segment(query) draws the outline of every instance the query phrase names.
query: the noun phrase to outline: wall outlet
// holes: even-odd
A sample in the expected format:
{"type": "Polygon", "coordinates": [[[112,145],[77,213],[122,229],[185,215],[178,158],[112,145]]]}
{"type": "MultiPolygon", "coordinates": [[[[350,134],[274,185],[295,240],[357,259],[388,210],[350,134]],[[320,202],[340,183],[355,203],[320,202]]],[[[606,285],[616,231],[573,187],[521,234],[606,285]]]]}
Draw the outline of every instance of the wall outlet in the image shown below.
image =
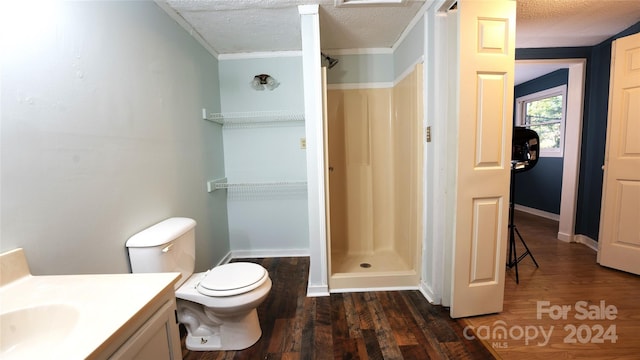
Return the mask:
{"type": "Polygon", "coordinates": [[[300,148],[302,149],[306,149],[306,138],[300,138],[300,148]]]}

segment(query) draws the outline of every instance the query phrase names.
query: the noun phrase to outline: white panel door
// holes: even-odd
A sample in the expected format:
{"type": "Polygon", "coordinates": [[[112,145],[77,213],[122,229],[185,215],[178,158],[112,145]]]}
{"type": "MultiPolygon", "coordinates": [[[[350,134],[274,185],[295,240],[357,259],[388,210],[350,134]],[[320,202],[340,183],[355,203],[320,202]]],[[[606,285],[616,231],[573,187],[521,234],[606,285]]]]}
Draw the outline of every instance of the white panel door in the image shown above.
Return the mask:
{"type": "Polygon", "coordinates": [[[474,0],[459,0],[458,5],[459,24],[458,29],[459,46],[458,63],[458,143],[455,221],[454,230],[453,268],[450,314],[452,318],[502,312],[508,235],[509,183],[510,177],[515,48],[515,1],[503,0],[478,1],[474,0]]]}
{"type": "Polygon", "coordinates": [[[602,265],[640,275],[640,33],[615,40],[612,46],[612,57],[609,108],[601,217],[599,240],[599,261],[602,265]]]}

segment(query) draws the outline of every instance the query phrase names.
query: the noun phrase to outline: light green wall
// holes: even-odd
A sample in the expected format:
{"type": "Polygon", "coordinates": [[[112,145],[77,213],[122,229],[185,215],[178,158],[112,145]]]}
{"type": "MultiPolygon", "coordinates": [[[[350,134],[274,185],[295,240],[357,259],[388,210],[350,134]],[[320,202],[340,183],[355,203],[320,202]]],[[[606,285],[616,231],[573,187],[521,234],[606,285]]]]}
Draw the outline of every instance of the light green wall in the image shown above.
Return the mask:
{"type": "Polygon", "coordinates": [[[393,55],[394,61],[394,77],[397,78],[403,74],[407,69],[415,64],[424,54],[424,44],[425,28],[424,15],[414,26],[403,40],[397,47],[393,55]]]}
{"type": "Polygon", "coordinates": [[[275,110],[291,110],[299,112],[304,112],[302,77],[302,56],[282,56],[274,57],[226,60],[220,60],[218,65],[220,78],[221,106],[223,112],[237,112],[275,110]],[[250,85],[254,75],[263,74],[268,74],[275,78],[280,84],[275,90],[271,91],[266,89],[262,91],[255,91],[250,85]]]}
{"type": "Polygon", "coordinates": [[[339,84],[374,84],[378,85],[387,83],[390,84],[398,80],[406,71],[420,60],[424,53],[424,46],[425,24],[423,16],[413,27],[393,52],[382,54],[377,53],[345,55],[334,55],[330,53],[326,54],[339,60],[338,64],[331,69],[327,69],[327,83],[336,85],[339,84]]]}
{"type": "Polygon", "coordinates": [[[327,69],[327,84],[347,84],[370,83],[388,83],[393,82],[394,78],[393,69],[393,56],[390,52],[389,54],[367,54],[345,55],[328,55],[339,60],[338,64],[331,69],[327,69]]]}
{"type": "MultiPolygon", "coordinates": [[[[293,191],[284,191],[280,188],[264,188],[241,193],[228,189],[228,213],[231,249],[236,252],[244,251],[262,254],[281,254],[292,251],[298,254],[308,252],[308,202],[304,188],[293,191]]],[[[230,183],[250,183],[296,181],[306,181],[306,150],[300,148],[300,140],[305,137],[304,122],[277,126],[251,126],[235,128],[224,127],[225,174],[230,183]]],[[[226,60],[219,60],[221,103],[223,112],[245,112],[282,111],[304,114],[304,104],[301,55],[261,58],[226,60]],[[273,76],[280,84],[276,89],[257,91],[250,87],[250,83],[254,76],[263,73],[273,76]]]]}
{"type": "Polygon", "coordinates": [[[218,125],[202,120],[201,109],[205,107],[213,112],[220,110],[217,61],[154,3],[128,1],[124,2],[56,2],[57,8],[48,10],[46,22],[29,22],[38,19],[32,14],[19,21],[21,28],[1,30],[12,31],[11,41],[3,44],[1,117],[2,181],[1,216],[1,251],[23,247],[34,274],[119,273],[130,271],[125,243],[131,235],[168,217],[177,216],[193,217],[197,222],[197,270],[206,270],[229,252],[226,201],[223,194],[207,194],[206,180],[224,176],[221,130],[218,125]]]}

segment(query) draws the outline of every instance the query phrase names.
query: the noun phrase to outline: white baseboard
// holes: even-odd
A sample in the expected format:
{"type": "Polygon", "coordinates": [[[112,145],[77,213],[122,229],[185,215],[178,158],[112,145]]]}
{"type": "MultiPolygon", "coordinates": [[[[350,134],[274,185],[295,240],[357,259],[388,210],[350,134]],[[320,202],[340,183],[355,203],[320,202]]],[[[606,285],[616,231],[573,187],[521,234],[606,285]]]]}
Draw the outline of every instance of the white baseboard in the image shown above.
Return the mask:
{"type": "Polygon", "coordinates": [[[514,208],[516,210],[531,214],[538,216],[556,221],[559,221],[560,217],[560,215],[533,208],[528,207],[521,205],[515,204],[514,208]]]}
{"type": "Polygon", "coordinates": [[[423,281],[421,281],[420,284],[419,289],[420,291],[430,304],[439,305],[441,304],[441,297],[436,295],[433,291],[430,286],[429,286],[423,281]]]}
{"type": "Polygon", "coordinates": [[[558,239],[565,242],[574,242],[574,239],[575,235],[568,234],[560,232],[558,232],[557,235],[557,239],[558,239]]]}
{"type": "Polygon", "coordinates": [[[309,285],[307,288],[307,297],[313,297],[330,296],[329,290],[327,285],[309,285]]]}
{"type": "Polygon", "coordinates": [[[229,263],[232,258],[232,253],[230,252],[228,252],[218,263],[216,266],[217,266],[229,263]]]}
{"type": "Polygon", "coordinates": [[[588,247],[597,252],[598,252],[598,242],[595,240],[587,236],[578,234],[574,236],[574,242],[582,244],[588,247]]]}
{"type": "Polygon", "coordinates": [[[310,256],[309,249],[275,249],[273,250],[232,250],[231,253],[232,258],[262,258],[285,257],[306,257],[310,256]]]}

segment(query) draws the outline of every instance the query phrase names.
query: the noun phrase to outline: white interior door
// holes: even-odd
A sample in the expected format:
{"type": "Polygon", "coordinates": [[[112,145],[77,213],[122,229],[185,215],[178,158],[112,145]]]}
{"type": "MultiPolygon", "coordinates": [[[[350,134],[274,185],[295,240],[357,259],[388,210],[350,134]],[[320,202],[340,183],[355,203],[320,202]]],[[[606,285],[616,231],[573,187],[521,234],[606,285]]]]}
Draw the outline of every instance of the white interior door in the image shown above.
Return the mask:
{"type": "Polygon", "coordinates": [[[504,282],[508,233],[508,212],[511,151],[515,49],[515,1],[503,0],[459,0],[458,5],[458,77],[457,81],[458,93],[453,110],[458,116],[458,135],[455,218],[454,223],[453,267],[450,311],[453,318],[499,312],[503,309],[504,282]]]}
{"type": "Polygon", "coordinates": [[[606,150],[604,172],[603,194],[599,240],[599,261],[602,265],[640,275],[640,33],[615,40],[612,46],[611,76],[606,150]]]}

